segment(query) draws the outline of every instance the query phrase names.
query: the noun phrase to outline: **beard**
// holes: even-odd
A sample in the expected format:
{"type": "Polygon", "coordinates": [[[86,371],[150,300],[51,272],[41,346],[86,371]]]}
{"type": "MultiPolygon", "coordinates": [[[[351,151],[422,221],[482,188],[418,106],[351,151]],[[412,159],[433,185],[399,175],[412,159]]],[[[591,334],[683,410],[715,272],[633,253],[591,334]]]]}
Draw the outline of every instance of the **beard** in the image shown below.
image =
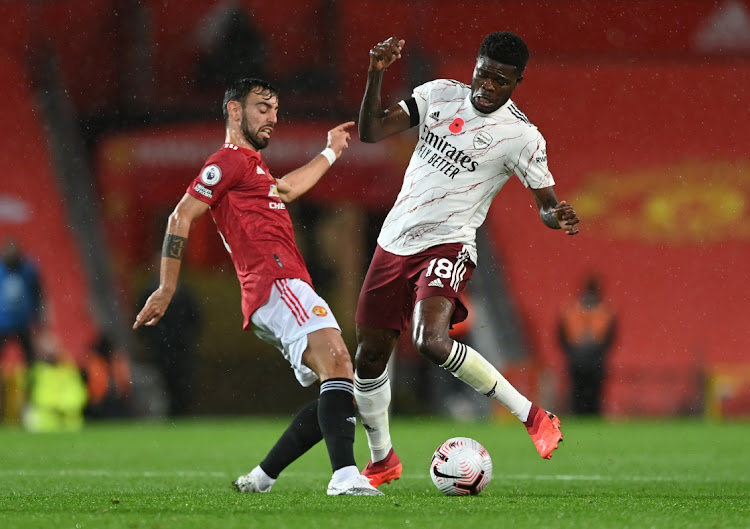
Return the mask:
{"type": "Polygon", "coordinates": [[[241,124],[241,130],[245,139],[257,150],[259,151],[263,149],[268,146],[269,140],[264,138],[259,138],[257,133],[253,133],[250,129],[249,124],[243,112],[241,124]]]}

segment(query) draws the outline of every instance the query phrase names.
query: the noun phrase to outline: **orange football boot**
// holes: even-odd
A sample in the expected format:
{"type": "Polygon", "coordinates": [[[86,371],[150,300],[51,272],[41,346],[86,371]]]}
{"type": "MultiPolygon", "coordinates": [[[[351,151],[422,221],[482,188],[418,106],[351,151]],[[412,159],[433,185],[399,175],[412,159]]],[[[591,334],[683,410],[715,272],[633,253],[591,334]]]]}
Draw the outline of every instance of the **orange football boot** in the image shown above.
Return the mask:
{"type": "Polygon", "coordinates": [[[402,465],[399,458],[391,447],[387,456],[382,460],[375,463],[370,461],[362,472],[362,474],[369,479],[371,485],[376,488],[385,483],[389,483],[400,478],[402,471],[402,465]]]}
{"type": "Polygon", "coordinates": [[[551,459],[553,451],[558,448],[558,445],[563,439],[560,420],[553,414],[545,410],[534,405],[533,404],[529,414],[529,419],[524,423],[531,438],[538,452],[542,458],[551,459]]]}

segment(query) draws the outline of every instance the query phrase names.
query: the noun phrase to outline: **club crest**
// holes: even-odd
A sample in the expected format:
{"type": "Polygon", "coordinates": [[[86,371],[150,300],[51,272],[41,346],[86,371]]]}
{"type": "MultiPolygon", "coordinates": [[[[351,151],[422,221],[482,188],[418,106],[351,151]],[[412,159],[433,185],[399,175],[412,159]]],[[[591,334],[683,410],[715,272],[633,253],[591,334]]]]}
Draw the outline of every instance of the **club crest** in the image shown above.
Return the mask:
{"type": "Polygon", "coordinates": [[[492,141],[492,138],[490,134],[484,131],[478,131],[476,135],[474,136],[473,141],[474,148],[477,150],[483,150],[489,147],[492,141]]]}

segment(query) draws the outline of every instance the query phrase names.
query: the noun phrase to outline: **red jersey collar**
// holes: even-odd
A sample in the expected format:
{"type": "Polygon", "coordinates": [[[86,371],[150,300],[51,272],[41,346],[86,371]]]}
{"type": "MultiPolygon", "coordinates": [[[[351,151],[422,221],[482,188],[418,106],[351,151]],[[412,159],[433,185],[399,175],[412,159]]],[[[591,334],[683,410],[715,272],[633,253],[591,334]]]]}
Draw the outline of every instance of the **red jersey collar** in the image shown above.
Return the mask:
{"type": "Polygon", "coordinates": [[[254,150],[238,146],[232,143],[227,142],[223,144],[223,148],[242,151],[242,152],[258,159],[262,159],[260,152],[254,151],[254,150]]]}

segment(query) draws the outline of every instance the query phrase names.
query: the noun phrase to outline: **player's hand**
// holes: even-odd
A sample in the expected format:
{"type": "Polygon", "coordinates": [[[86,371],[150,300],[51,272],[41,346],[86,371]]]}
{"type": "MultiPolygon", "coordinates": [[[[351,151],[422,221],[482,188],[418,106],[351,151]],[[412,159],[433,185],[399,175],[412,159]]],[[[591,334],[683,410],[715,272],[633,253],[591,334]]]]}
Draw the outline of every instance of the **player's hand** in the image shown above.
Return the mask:
{"type": "Polygon", "coordinates": [[[573,207],[564,201],[560,201],[556,207],[552,210],[556,216],[562,230],[565,230],[568,235],[576,235],[579,231],[577,225],[580,221],[573,207]]]}
{"type": "Polygon", "coordinates": [[[135,323],[133,325],[133,329],[136,329],[143,325],[148,326],[153,326],[162,318],[171,300],[171,295],[159,288],[150,295],[143,308],[136,317],[135,323]]]}
{"type": "Polygon", "coordinates": [[[351,138],[351,134],[348,130],[356,124],[353,120],[339,125],[328,132],[328,138],[327,147],[332,149],[338,158],[340,157],[344,149],[348,148],[348,143],[351,138]]]}
{"type": "Polygon", "coordinates": [[[405,41],[394,36],[376,45],[370,50],[370,70],[381,71],[389,67],[392,63],[401,58],[401,51],[404,45],[405,41]]]}

